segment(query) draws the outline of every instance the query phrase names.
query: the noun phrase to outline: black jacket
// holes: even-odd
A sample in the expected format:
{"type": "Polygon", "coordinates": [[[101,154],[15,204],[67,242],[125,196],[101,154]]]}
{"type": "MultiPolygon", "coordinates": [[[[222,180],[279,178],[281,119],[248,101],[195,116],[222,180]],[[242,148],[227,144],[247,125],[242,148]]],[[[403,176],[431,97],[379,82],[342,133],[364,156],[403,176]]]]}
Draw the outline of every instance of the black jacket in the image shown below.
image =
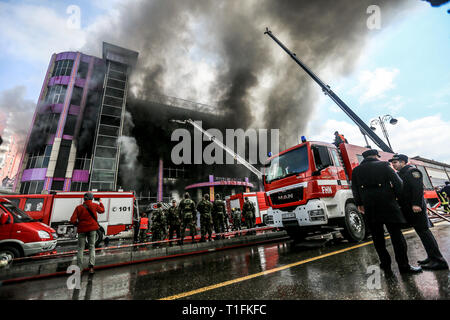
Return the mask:
{"type": "Polygon", "coordinates": [[[418,169],[410,165],[405,165],[398,173],[403,181],[404,185],[402,194],[399,201],[404,215],[408,222],[413,223],[417,220],[418,214],[412,211],[412,206],[415,205],[421,207],[423,213],[426,213],[426,203],[424,197],[423,175],[418,169]]]}
{"type": "Polygon", "coordinates": [[[357,206],[364,206],[365,212],[369,220],[382,223],[407,223],[396,200],[401,196],[402,190],[402,181],[394,170],[390,166],[388,162],[377,160],[379,159],[367,158],[362,161],[361,164],[354,169],[352,175],[352,189],[355,201],[357,206]]]}

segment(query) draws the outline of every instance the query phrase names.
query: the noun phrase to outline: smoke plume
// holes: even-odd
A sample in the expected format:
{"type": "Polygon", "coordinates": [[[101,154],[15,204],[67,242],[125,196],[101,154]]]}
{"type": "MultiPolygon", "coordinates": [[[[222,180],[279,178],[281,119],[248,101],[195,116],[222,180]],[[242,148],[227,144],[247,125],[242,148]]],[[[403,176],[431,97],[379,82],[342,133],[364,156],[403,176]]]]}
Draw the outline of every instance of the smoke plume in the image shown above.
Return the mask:
{"type": "Polygon", "coordinates": [[[140,100],[153,93],[165,94],[212,104],[230,113],[227,122],[230,128],[247,128],[251,126],[280,129],[281,145],[296,141],[298,132],[306,129],[306,125],[314,109],[316,99],[321,91],[273,41],[263,34],[266,26],[314,70],[318,73],[326,67],[337,78],[350,72],[366,44],[370,30],[367,26],[367,8],[371,5],[379,5],[383,27],[387,26],[395,15],[408,3],[414,5],[413,1],[364,0],[277,1],[265,0],[259,1],[158,0],[154,1],[137,1],[122,5],[118,19],[112,20],[107,30],[99,30],[85,49],[98,51],[103,40],[140,52],[132,84],[132,91],[140,100]],[[263,82],[268,80],[270,86],[263,87],[263,82]],[[200,68],[206,64],[210,66],[207,70],[200,68]]]}
{"type": "Polygon", "coordinates": [[[28,132],[35,107],[35,103],[32,101],[25,98],[26,88],[23,86],[17,86],[13,88],[5,90],[0,93],[0,111],[3,115],[5,119],[5,123],[0,124],[1,131],[6,126],[6,122],[8,123],[7,127],[11,130],[12,134],[17,137],[17,143],[19,147],[19,152],[21,152],[25,144],[28,132]]]}

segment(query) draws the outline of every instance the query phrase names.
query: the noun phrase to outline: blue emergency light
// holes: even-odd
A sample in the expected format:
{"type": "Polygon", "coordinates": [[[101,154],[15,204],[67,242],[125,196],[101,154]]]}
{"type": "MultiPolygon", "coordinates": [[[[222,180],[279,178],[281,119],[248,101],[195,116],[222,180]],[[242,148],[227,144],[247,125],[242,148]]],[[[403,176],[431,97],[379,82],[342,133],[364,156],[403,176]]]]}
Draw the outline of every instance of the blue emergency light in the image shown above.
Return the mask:
{"type": "Polygon", "coordinates": [[[268,152],[268,157],[271,157],[272,155],[272,153],[270,152],[268,152]]]}
{"type": "Polygon", "coordinates": [[[306,142],[307,141],[305,136],[301,136],[301,139],[302,143],[306,142]]]}

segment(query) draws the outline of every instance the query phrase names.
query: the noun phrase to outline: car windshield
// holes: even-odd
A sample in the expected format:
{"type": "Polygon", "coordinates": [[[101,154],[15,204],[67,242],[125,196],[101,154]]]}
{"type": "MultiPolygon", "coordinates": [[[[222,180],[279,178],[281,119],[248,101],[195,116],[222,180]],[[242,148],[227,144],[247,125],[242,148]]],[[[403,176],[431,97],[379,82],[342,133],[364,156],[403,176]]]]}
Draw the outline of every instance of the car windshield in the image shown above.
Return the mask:
{"type": "Polygon", "coordinates": [[[2,204],[4,208],[12,214],[14,219],[14,223],[32,222],[35,221],[24,212],[12,204],[7,202],[3,202],[2,204]]]}
{"type": "Polygon", "coordinates": [[[275,180],[281,179],[288,176],[304,172],[308,169],[309,165],[307,149],[306,145],[303,146],[285,153],[278,157],[271,160],[270,164],[267,164],[265,168],[266,182],[269,183],[275,180]]]}

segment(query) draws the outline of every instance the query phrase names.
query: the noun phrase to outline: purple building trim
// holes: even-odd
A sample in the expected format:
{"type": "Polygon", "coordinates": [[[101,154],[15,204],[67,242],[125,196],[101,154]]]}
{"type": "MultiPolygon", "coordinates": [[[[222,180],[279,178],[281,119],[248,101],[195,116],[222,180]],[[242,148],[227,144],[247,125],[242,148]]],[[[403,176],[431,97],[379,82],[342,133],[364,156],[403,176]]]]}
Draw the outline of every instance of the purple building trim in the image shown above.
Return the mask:
{"type": "Polygon", "coordinates": [[[70,76],[55,76],[50,79],[48,83],[48,86],[59,85],[68,85],[70,81],[70,76]]]}
{"type": "Polygon", "coordinates": [[[79,78],[77,77],[75,81],[75,86],[79,87],[84,88],[86,83],[86,79],[79,78]]]}
{"type": "Polygon", "coordinates": [[[70,105],[69,110],[69,112],[68,113],[72,115],[78,115],[80,112],[81,107],[76,105],[70,105]]]}
{"type": "Polygon", "coordinates": [[[71,60],[75,60],[77,55],[77,53],[75,52],[64,52],[56,55],[56,57],[55,61],[64,60],[68,59],[71,60]]]}
{"type": "Polygon", "coordinates": [[[36,180],[45,180],[45,176],[47,171],[47,168],[36,168],[32,169],[28,169],[24,170],[22,177],[21,182],[36,180]]]}
{"type": "Polygon", "coordinates": [[[69,135],[64,135],[63,134],[62,139],[69,140],[73,140],[73,136],[69,135]]]}
{"type": "Polygon", "coordinates": [[[53,178],[49,177],[45,178],[44,186],[43,190],[45,190],[49,191],[52,183],[53,182],[53,178]]]}
{"type": "Polygon", "coordinates": [[[63,190],[64,191],[70,191],[71,181],[71,180],[72,179],[69,178],[65,179],[63,190]]]}
{"type": "Polygon", "coordinates": [[[92,58],[92,57],[88,55],[82,54],[81,57],[81,61],[86,63],[90,63],[90,62],[92,58]]]}
{"type": "Polygon", "coordinates": [[[53,178],[53,181],[65,181],[65,178],[53,178]]]}
{"type": "Polygon", "coordinates": [[[240,181],[217,181],[215,182],[208,182],[198,183],[186,186],[185,189],[186,190],[190,189],[203,187],[220,186],[228,185],[241,186],[253,188],[254,187],[252,183],[240,181]]]}
{"type": "Polygon", "coordinates": [[[73,182],[80,182],[87,183],[89,180],[89,170],[73,170],[72,179],[73,182]]]}

